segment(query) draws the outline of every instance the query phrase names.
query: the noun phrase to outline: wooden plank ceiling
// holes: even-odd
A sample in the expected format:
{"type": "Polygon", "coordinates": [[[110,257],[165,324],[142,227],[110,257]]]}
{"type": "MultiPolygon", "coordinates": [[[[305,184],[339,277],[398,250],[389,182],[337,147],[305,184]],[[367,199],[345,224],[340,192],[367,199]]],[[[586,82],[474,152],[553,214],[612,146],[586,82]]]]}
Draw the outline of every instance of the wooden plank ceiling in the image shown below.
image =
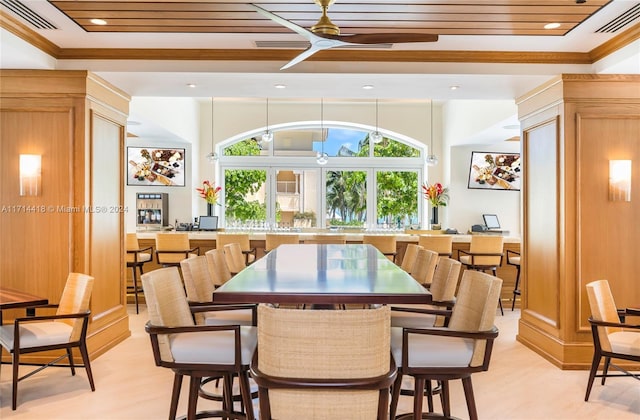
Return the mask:
{"type": "MultiPolygon", "coordinates": [[[[440,35],[523,35],[562,36],[570,31],[609,2],[609,0],[590,0],[579,5],[573,0],[411,0],[407,1],[383,0],[338,0],[329,9],[329,17],[341,30],[342,34],[395,33],[432,33],[440,35]],[[555,29],[544,29],[544,24],[556,22],[561,25],[555,29]]],[[[51,3],[88,32],[210,33],[257,34],[286,34],[292,31],[260,15],[249,6],[248,2],[239,0],[137,1],[52,0],[51,3]],[[90,21],[95,18],[106,20],[107,25],[96,25],[90,21]]],[[[316,23],[321,14],[320,7],[311,0],[257,0],[252,3],[308,29],[316,23]]]]}

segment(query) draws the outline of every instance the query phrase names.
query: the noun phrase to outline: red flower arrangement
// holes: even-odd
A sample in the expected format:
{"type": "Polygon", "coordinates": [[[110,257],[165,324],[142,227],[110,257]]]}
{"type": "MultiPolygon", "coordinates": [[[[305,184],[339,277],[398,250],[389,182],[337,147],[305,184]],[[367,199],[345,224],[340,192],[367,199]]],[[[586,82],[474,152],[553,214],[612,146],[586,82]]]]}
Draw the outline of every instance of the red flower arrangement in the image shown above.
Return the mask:
{"type": "Polygon", "coordinates": [[[221,190],[221,186],[214,187],[208,180],[204,180],[202,188],[196,188],[196,190],[205,201],[210,204],[217,204],[219,193],[221,190]]]}
{"type": "Polygon", "coordinates": [[[423,193],[426,199],[430,202],[433,207],[446,206],[449,198],[448,192],[448,188],[443,187],[442,183],[435,183],[431,185],[427,184],[422,185],[423,193]]]}

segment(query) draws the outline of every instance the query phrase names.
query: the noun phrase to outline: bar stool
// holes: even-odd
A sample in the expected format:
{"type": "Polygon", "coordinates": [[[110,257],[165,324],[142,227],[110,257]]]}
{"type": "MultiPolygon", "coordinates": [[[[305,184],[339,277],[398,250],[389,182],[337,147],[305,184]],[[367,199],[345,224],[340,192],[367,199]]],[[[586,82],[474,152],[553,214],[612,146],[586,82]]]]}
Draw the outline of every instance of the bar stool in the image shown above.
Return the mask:
{"type": "Polygon", "coordinates": [[[512,311],[514,311],[516,296],[520,296],[521,292],[519,288],[520,275],[520,271],[521,253],[511,250],[507,250],[507,264],[516,267],[517,272],[516,273],[515,283],[513,292],[512,305],[512,311]]]}
{"type": "Polygon", "coordinates": [[[143,269],[144,264],[153,260],[152,247],[140,248],[138,241],[137,234],[133,233],[127,233],[126,240],[126,251],[127,253],[126,257],[127,267],[132,268],[132,276],[133,286],[128,286],[126,291],[132,291],[134,295],[136,314],[139,314],[139,302],[138,293],[142,291],[142,285],[138,286],[136,268],[139,269],[141,275],[144,274],[143,269]]]}
{"type": "Polygon", "coordinates": [[[388,257],[391,261],[395,262],[396,254],[397,254],[396,249],[396,236],[388,235],[363,235],[362,242],[364,244],[371,244],[376,248],[384,255],[388,257]]]}
{"type": "Polygon", "coordinates": [[[418,245],[422,246],[425,249],[431,250],[436,252],[442,257],[451,257],[452,253],[452,243],[453,237],[449,235],[419,235],[418,245]]]}
{"type": "Polygon", "coordinates": [[[216,249],[224,249],[224,246],[231,243],[238,243],[244,256],[245,260],[245,265],[248,265],[252,263],[256,260],[257,253],[256,252],[256,248],[252,248],[250,244],[250,238],[248,233],[218,233],[216,236],[216,249]]]}

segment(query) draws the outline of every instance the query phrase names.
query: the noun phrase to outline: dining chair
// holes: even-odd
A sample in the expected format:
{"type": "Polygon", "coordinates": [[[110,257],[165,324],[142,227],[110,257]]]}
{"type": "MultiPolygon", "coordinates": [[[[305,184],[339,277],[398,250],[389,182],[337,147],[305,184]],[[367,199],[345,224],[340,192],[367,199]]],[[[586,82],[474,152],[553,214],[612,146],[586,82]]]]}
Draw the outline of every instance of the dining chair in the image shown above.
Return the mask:
{"type": "Polygon", "coordinates": [[[396,367],[390,355],[389,308],[381,305],[373,309],[329,310],[306,310],[277,308],[263,304],[258,307],[258,347],[251,364],[251,375],[258,386],[261,420],[278,419],[284,420],[303,419],[388,419],[389,389],[396,375],[396,367]]]}
{"type": "Polygon", "coordinates": [[[396,236],[392,235],[366,235],[366,234],[362,236],[362,244],[371,244],[376,248],[384,255],[388,257],[391,261],[395,262],[397,251],[396,246],[397,240],[396,236]]]}
{"type": "Polygon", "coordinates": [[[507,254],[507,259],[506,263],[515,267],[516,269],[516,274],[514,287],[513,291],[512,306],[512,311],[514,311],[516,300],[516,296],[520,296],[521,292],[519,286],[520,281],[521,265],[521,256],[520,252],[513,251],[508,249],[506,252],[507,254]]]}
{"type": "Polygon", "coordinates": [[[291,234],[269,233],[265,233],[265,254],[276,248],[280,245],[285,244],[299,244],[300,240],[299,234],[291,234]]]}
{"type": "Polygon", "coordinates": [[[189,240],[188,233],[166,232],[162,233],[156,233],[155,243],[156,241],[156,261],[164,267],[176,266],[174,267],[180,267],[180,263],[183,259],[193,257],[199,255],[199,247],[191,247],[189,240]]]}
{"type": "Polygon", "coordinates": [[[452,255],[452,248],[453,236],[449,235],[419,235],[418,245],[422,246],[425,249],[431,250],[437,252],[440,256],[451,257],[452,255]]]}
{"type": "Polygon", "coordinates": [[[246,266],[254,262],[256,258],[256,248],[250,246],[250,237],[248,233],[218,233],[216,236],[216,249],[223,249],[226,244],[234,243],[238,243],[240,245],[241,251],[244,256],[246,266]]]}
{"type": "MultiPolygon", "coordinates": [[[[503,256],[504,256],[503,250],[504,238],[498,235],[471,235],[469,251],[458,249],[458,259],[466,269],[481,271],[486,271],[490,270],[497,277],[497,268],[502,265],[503,256]]],[[[498,302],[501,314],[504,315],[501,299],[498,302]]]]}
{"type": "Polygon", "coordinates": [[[432,304],[413,304],[391,305],[391,327],[416,327],[414,328],[437,326],[435,327],[445,326],[447,321],[446,313],[442,310],[451,310],[455,304],[455,295],[458,284],[459,276],[461,265],[459,261],[444,257],[446,258],[440,258],[436,267],[430,289],[432,300],[432,304]]]}
{"type": "Polygon", "coordinates": [[[253,420],[254,416],[248,373],[250,361],[257,342],[256,328],[251,326],[229,325],[195,325],[193,313],[211,309],[205,306],[190,308],[177,267],[169,267],[152,271],[141,276],[149,314],[149,319],[144,330],[149,334],[156,366],[168,368],[174,372],[173,390],[170,403],[169,418],[175,420],[184,376],[188,376],[190,380],[188,395],[187,419],[211,417],[230,418],[243,418],[253,420]],[[224,384],[222,409],[197,412],[197,403],[202,380],[209,377],[224,377],[224,384]],[[239,379],[240,391],[244,413],[234,411],[231,385],[235,374],[239,379]]]}
{"type": "Polygon", "coordinates": [[[304,244],[346,244],[346,235],[338,234],[322,234],[318,235],[315,235],[310,238],[303,240],[304,244]]]}
{"type": "Polygon", "coordinates": [[[256,325],[256,305],[222,305],[213,303],[213,296],[216,288],[211,275],[211,268],[206,255],[182,260],[181,265],[187,298],[190,306],[198,306],[209,305],[216,309],[208,312],[198,312],[193,315],[197,325],[226,325],[230,324],[249,325],[256,325]]]}
{"type": "Polygon", "coordinates": [[[136,314],[139,314],[139,302],[138,293],[142,291],[142,286],[138,286],[137,273],[136,269],[140,270],[140,275],[144,274],[143,265],[148,262],[152,262],[153,258],[152,247],[140,248],[137,235],[136,233],[127,233],[126,238],[126,266],[132,268],[132,282],[133,286],[128,286],[127,291],[133,292],[136,311],[136,314]]]}
{"type": "Polygon", "coordinates": [[[205,252],[209,269],[215,288],[219,287],[231,279],[233,275],[228,267],[224,253],[224,250],[212,249],[205,252]]]}
{"type": "Polygon", "coordinates": [[[626,310],[617,310],[608,280],[598,280],[587,284],[586,288],[591,314],[589,318],[593,339],[594,353],[584,401],[588,401],[595,377],[602,377],[601,385],[604,385],[607,377],[628,376],[640,379],[640,375],[632,373],[621,367],[612,363],[611,359],[616,359],[640,362],[640,325],[621,322],[620,316],[627,316],[626,310]],[[604,364],[601,374],[597,374],[600,362],[604,356],[604,364]],[[623,373],[620,374],[609,374],[610,366],[623,373]]]}
{"type": "Polygon", "coordinates": [[[441,385],[442,417],[429,412],[435,418],[451,418],[451,410],[449,398],[449,380],[462,379],[470,420],[478,420],[471,378],[472,373],[488,370],[494,341],[498,334],[498,330],[494,325],[496,305],[500,295],[502,280],[483,272],[467,270],[463,272],[456,302],[451,312],[448,326],[433,328],[401,328],[393,327],[391,333],[391,346],[394,358],[398,366],[398,374],[393,387],[390,414],[390,418],[395,419],[399,400],[403,376],[408,375],[414,377],[413,419],[423,419],[422,404],[426,381],[437,380],[441,385]]]}
{"type": "Polygon", "coordinates": [[[417,253],[415,264],[410,275],[424,287],[428,288],[432,282],[439,256],[437,252],[424,249],[420,249],[417,253]]]}
{"type": "Polygon", "coordinates": [[[85,367],[91,390],[95,392],[95,387],[90,364],[90,360],[86,344],[86,338],[90,313],[90,300],[94,283],[94,278],[88,275],[77,273],[69,273],[59,303],[35,307],[38,310],[44,308],[57,308],[55,315],[39,315],[31,317],[16,318],[13,324],[0,325],[0,345],[6,349],[12,356],[12,409],[17,410],[17,400],[18,382],[48,367],[53,366],[62,359],[67,358],[72,375],[75,375],[75,367],[85,367]],[[65,354],[19,378],[20,355],[41,352],[64,349],[65,354]],[[72,348],[78,348],[82,358],[83,366],[74,365],[72,348]]]}
{"type": "Polygon", "coordinates": [[[246,266],[246,261],[239,243],[229,243],[224,245],[223,250],[226,262],[233,276],[243,270],[246,266]]]}
{"type": "Polygon", "coordinates": [[[400,267],[409,274],[411,274],[417,258],[418,249],[422,249],[422,247],[416,244],[407,244],[400,267]]]}

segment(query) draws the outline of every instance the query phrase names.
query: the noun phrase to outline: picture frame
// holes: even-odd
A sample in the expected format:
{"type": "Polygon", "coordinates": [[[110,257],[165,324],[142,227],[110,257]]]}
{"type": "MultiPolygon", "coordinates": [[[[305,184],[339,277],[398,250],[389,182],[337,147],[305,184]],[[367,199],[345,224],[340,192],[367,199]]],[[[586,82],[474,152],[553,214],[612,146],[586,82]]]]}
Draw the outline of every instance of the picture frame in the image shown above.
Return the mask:
{"type": "Polygon", "coordinates": [[[504,152],[504,153],[473,151],[471,155],[468,183],[468,189],[501,190],[520,191],[521,187],[521,168],[520,153],[504,152]]]}
{"type": "Polygon", "coordinates": [[[132,186],[154,186],[185,187],[185,182],[186,158],[184,148],[131,147],[127,147],[127,185],[132,186]]]}

